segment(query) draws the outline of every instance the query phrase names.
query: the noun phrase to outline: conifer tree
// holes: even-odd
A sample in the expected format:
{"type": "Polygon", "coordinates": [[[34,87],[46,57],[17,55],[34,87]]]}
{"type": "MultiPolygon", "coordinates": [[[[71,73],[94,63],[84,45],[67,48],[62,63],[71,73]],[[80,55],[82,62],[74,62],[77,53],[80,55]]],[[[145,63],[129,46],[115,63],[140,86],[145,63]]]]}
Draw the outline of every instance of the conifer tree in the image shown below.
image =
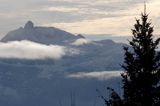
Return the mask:
{"type": "MultiPolygon", "coordinates": [[[[154,40],[153,31],[153,27],[151,26],[151,22],[148,21],[148,16],[146,13],[146,8],[143,14],[142,12],[141,19],[142,20],[136,19],[136,24],[134,25],[134,29],[132,29],[132,32],[133,36],[131,41],[129,41],[130,47],[124,47],[125,54],[124,59],[124,63],[122,67],[125,71],[121,74],[122,78],[122,87],[124,95],[120,98],[118,98],[118,102],[115,98],[114,99],[112,94],[111,93],[111,98],[109,100],[105,100],[106,105],[109,106],[160,106],[160,51],[159,53],[157,49],[160,41],[160,38],[154,40]]],[[[112,92],[116,93],[113,89],[112,92]]],[[[117,92],[116,95],[118,95],[117,92]]]]}

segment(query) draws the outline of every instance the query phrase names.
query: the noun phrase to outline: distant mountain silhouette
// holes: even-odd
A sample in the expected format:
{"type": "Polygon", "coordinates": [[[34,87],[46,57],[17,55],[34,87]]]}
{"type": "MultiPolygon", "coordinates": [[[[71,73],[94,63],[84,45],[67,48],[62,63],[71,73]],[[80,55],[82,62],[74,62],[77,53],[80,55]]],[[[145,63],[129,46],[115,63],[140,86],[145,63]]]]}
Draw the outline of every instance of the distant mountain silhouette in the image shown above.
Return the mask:
{"type": "MultiPolygon", "coordinates": [[[[35,60],[11,58],[0,58],[0,104],[3,106],[58,106],[61,99],[62,105],[69,106],[70,96],[70,92],[76,92],[76,101],[77,105],[82,106],[88,106],[92,104],[96,101],[95,98],[99,95],[94,91],[98,88],[103,89],[106,84],[115,88],[119,88],[115,86],[120,80],[118,76],[111,78],[110,77],[115,74],[108,74],[99,76],[99,73],[106,71],[121,70],[120,64],[122,63],[124,54],[122,46],[126,45],[122,43],[116,43],[111,40],[91,41],[87,39],[82,35],[80,34],[76,36],[68,32],[52,27],[35,27],[32,21],[28,21],[25,26],[16,30],[9,32],[1,41],[8,46],[10,41],[18,41],[26,40],[39,43],[43,46],[51,46],[55,44],[60,45],[68,49],[72,52],[79,52],[75,55],[73,55],[69,52],[59,60],[55,60],[48,58],[47,59],[35,60]],[[83,74],[83,72],[88,73],[85,78],[68,78],[67,75],[78,74],[83,74]],[[97,74],[100,78],[94,78],[97,74]],[[103,80],[103,77],[104,77],[109,80],[103,80]],[[97,71],[97,73],[91,73],[97,71]],[[94,76],[91,78],[88,76],[94,76]]],[[[27,52],[28,49],[24,49],[27,51],[19,51],[22,52],[27,52]]],[[[35,51],[31,51],[29,56],[35,51]]],[[[97,106],[102,104],[97,102],[97,106]]],[[[28,46],[23,44],[22,49],[24,46],[28,46]]],[[[21,42],[17,43],[21,45],[21,42]]],[[[19,46],[17,50],[15,51],[19,50],[19,46]]]]}
{"type": "MultiPolygon", "coordinates": [[[[58,61],[54,61],[54,63],[50,63],[54,66],[56,66],[53,70],[66,71],[93,71],[114,70],[121,69],[120,65],[118,64],[122,63],[123,59],[123,53],[122,46],[126,45],[127,44],[120,43],[116,43],[111,40],[91,41],[85,38],[83,35],[79,34],[77,36],[68,32],[62,30],[54,27],[35,27],[33,22],[29,21],[25,24],[25,26],[13,31],[9,32],[1,41],[4,42],[15,41],[19,41],[26,40],[39,43],[46,45],[51,44],[61,45],[67,47],[67,48],[72,50],[76,49],[79,53],[76,55],[72,55],[69,53],[60,60],[58,61]]],[[[17,60],[15,59],[13,63],[21,63],[25,65],[26,65],[25,60],[17,60]]],[[[39,61],[35,60],[37,62],[32,62],[30,61],[26,64],[31,63],[34,67],[35,64],[39,63],[39,61]]],[[[41,62],[43,64],[48,64],[48,62],[44,61],[41,62]]],[[[14,60],[8,59],[7,63],[11,61],[11,62],[14,60]]]]}
{"type": "Polygon", "coordinates": [[[28,21],[25,25],[25,26],[10,32],[3,38],[1,40],[2,42],[15,41],[27,40],[40,43],[47,44],[64,44],[80,38],[85,38],[81,35],[75,36],[77,35],[75,35],[60,29],[53,27],[42,27],[34,26],[34,23],[32,21],[28,21]]]}

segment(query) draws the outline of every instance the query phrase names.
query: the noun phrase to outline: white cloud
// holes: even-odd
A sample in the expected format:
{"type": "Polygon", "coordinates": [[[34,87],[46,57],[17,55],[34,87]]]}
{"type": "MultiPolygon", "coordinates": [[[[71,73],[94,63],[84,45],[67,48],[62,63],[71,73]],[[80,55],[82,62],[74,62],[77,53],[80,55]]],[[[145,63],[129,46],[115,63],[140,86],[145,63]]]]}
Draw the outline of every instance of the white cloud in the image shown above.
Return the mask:
{"type": "Polygon", "coordinates": [[[71,44],[73,45],[78,46],[86,44],[91,43],[91,41],[83,38],[79,39],[76,40],[76,41],[71,44]]]}
{"type": "MultiPolygon", "coordinates": [[[[0,22],[1,24],[0,29],[0,33],[2,34],[6,33],[10,30],[14,29],[20,26],[28,20],[32,20],[39,25],[48,25],[56,26],[60,28],[64,29],[73,33],[97,34],[102,34],[123,35],[131,35],[131,31],[130,30],[133,26],[135,22],[133,18],[138,17],[143,9],[143,1],[145,0],[36,0],[38,1],[30,0],[16,0],[12,1],[8,0],[0,0],[0,22]],[[46,8],[46,11],[42,10],[46,8]],[[6,8],[6,7],[10,7],[11,8],[6,8]]],[[[160,33],[159,29],[160,25],[159,26],[160,21],[159,14],[160,14],[159,7],[160,1],[158,0],[148,0],[147,3],[147,11],[149,11],[150,15],[151,18],[155,27],[155,34],[160,33]]]]}
{"type": "Polygon", "coordinates": [[[55,26],[66,30],[70,32],[77,33],[81,33],[98,34],[105,34],[107,33],[115,35],[126,35],[130,34],[133,23],[134,25],[135,20],[136,19],[132,17],[134,16],[125,16],[122,18],[112,17],[108,18],[104,18],[92,20],[87,20],[78,22],[68,23],[56,23],[48,25],[49,26],[55,26]]]}
{"type": "Polygon", "coordinates": [[[49,7],[44,10],[49,11],[53,12],[51,11],[55,12],[53,11],[66,12],[75,12],[79,10],[78,8],[74,8],[70,7],[72,8],[60,7],[49,7]]]}
{"type": "MultiPolygon", "coordinates": [[[[86,2],[88,2],[89,5],[81,8],[78,13],[89,13],[89,14],[83,17],[87,17],[90,13],[91,16],[92,13],[99,17],[95,18],[97,19],[92,19],[90,18],[79,21],[71,22],[63,22],[59,23],[53,22],[55,23],[48,25],[51,26],[56,26],[60,28],[64,29],[73,33],[79,33],[98,34],[106,34],[119,35],[117,36],[124,35],[131,35],[131,29],[135,23],[135,17],[140,18],[141,11],[142,13],[143,11],[143,2],[142,0],[138,1],[119,0],[105,1],[106,0],[97,1],[95,0],[95,2],[90,4],[89,3],[91,0],[86,2]],[[103,14],[105,16],[100,16],[103,14]]],[[[148,1],[147,6],[148,7],[147,10],[149,14],[149,18],[151,18],[155,27],[155,34],[158,34],[160,26],[158,24],[160,20],[159,15],[160,14],[158,10],[160,2],[157,0],[153,0],[155,1],[148,1]]]]}
{"type": "Polygon", "coordinates": [[[53,59],[58,60],[56,59],[61,59],[63,56],[68,54],[68,52],[70,52],[69,54],[74,54],[71,49],[68,48],[63,46],[53,45],[48,45],[40,44],[28,41],[15,41],[11,42],[5,43],[0,43],[0,58],[9,58],[26,59],[45,59],[50,58],[48,59],[53,59]]]}
{"type": "Polygon", "coordinates": [[[103,71],[99,72],[79,72],[74,74],[70,74],[66,77],[73,78],[95,78],[99,80],[106,80],[116,77],[120,77],[120,74],[123,72],[121,71],[103,71]]]}

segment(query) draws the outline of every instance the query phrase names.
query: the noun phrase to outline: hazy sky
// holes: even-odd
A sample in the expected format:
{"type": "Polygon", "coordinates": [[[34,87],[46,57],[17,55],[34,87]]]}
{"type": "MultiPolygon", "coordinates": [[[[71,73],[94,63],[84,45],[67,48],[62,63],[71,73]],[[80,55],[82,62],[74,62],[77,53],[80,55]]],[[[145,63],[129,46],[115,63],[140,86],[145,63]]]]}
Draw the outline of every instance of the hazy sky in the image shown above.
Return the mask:
{"type": "MultiPolygon", "coordinates": [[[[26,21],[31,20],[37,25],[50,26],[54,26],[68,31],[73,33],[92,34],[100,34],[125,35],[130,35],[131,31],[130,30],[135,22],[135,17],[139,18],[140,13],[143,11],[143,4],[144,0],[0,0],[0,32],[1,36],[2,36],[9,31],[17,28],[24,25],[26,21]]],[[[160,0],[148,0],[147,3],[148,9],[148,13],[150,13],[150,18],[151,18],[155,28],[155,34],[160,33],[160,0]]]]}

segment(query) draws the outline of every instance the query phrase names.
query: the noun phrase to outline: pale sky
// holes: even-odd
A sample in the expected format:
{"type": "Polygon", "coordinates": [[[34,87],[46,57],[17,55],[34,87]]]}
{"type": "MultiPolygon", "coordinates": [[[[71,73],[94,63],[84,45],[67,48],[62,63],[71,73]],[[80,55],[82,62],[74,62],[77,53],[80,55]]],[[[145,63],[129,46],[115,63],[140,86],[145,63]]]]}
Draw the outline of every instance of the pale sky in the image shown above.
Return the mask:
{"type": "MultiPolygon", "coordinates": [[[[140,18],[139,16],[143,10],[143,6],[144,0],[0,0],[0,35],[3,36],[9,31],[16,29],[22,26],[29,20],[33,21],[36,25],[41,26],[52,26],[60,28],[72,33],[91,34],[103,34],[119,36],[126,36],[131,35],[131,31],[130,30],[135,22],[135,17],[140,18]]],[[[160,0],[148,0],[147,3],[147,10],[149,14],[149,18],[151,19],[155,29],[155,34],[160,34],[160,0]]]]}

